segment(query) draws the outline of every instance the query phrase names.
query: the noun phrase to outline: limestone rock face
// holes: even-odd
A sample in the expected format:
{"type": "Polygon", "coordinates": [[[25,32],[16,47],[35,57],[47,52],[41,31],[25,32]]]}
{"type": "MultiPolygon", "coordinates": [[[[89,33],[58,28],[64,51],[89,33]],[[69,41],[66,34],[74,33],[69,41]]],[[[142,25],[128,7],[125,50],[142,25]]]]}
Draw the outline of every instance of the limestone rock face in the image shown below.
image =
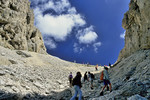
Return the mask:
{"type": "Polygon", "coordinates": [[[34,17],[33,12],[30,8],[30,4],[28,0],[0,0],[0,45],[11,49],[24,50],[32,51],[41,53],[45,53],[46,51],[41,34],[37,28],[35,28],[34,23],[34,17]]]}
{"type": "Polygon", "coordinates": [[[139,50],[143,50],[148,49],[150,48],[150,1],[148,0],[131,0],[129,6],[129,11],[125,13],[122,23],[123,28],[126,30],[125,39],[125,46],[120,53],[118,60],[121,60],[122,58],[126,58],[126,57],[139,50]]]}

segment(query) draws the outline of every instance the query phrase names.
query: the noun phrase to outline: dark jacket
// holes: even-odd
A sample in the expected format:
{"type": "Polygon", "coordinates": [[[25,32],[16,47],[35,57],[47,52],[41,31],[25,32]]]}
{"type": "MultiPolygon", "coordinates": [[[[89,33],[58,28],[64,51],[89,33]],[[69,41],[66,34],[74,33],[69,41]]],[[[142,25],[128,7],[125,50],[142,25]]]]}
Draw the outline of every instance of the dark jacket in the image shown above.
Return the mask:
{"type": "Polygon", "coordinates": [[[85,72],[84,77],[84,81],[87,80],[87,74],[85,72]]]}
{"type": "Polygon", "coordinates": [[[73,85],[78,85],[81,89],[82,86],[81,81],[81,77],[80,76],[76,76],[73,80],[73,85]]]}

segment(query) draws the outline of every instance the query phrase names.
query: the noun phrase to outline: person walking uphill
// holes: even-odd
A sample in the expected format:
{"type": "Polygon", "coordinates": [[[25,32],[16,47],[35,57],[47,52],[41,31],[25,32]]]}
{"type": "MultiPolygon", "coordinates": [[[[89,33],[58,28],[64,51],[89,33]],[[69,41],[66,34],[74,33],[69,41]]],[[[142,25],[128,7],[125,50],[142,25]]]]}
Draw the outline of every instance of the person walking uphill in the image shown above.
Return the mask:
{"type": "Polygon", "coordinates": [[[104,67],[103,76],[104,87],[102,89],[100,93],[100,96],[104,95],[103,94],[103,92],[106,86],[109,85],[109,89],[111,93],[112,89],[111,91],[111,84],[109,78],[108,69],[105,65],[104,67]]]}
{"type": "Polygon", "coordinates": [[[87,79],[88,81],[87,76],[87,70],[84,75],[84,83],[87,79]]]}
{"type": "Polygon", "coordinates": [[[71,71],[68,77],[68,81],[69,80],[70,87],[72,87],[72,82],[73,76],[71,71]]]}
{"type": "Polygon", "coordinates": [[[81,78],[82,76],[80,72],[77,72],[77,73],[74,79],[73,80],[73,84],[75,92],[74,96],[69,100],[76,100],[74,99],[78,96],[76,95],[79,94],[79,99],[77,100],[81,100],[82,98],[82,93],[81,89],[82,85],[81,82],[81,78]]]}
{"type": "Polygon", "coordinates": [[[93,89],[93,83],[94,77],[93,73],[88,72],[88,80],[90,83],[90,88],[93,89]]]}
{"type": "Polygon", "coordinates": [[[98,69],[98,63],[95,67],[96,72],[98,69]]]}

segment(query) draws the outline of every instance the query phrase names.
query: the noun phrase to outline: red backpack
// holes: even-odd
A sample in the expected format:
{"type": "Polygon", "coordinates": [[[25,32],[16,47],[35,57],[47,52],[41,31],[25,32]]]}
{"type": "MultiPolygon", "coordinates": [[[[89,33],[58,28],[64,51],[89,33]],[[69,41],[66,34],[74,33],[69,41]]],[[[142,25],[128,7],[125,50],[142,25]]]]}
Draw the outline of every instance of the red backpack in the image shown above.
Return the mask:
{"type": "Polygon", "coordinates": [[[104,75],[102,70],[100,77],[100,80],[103,80],[103,77],[104,75]]]}

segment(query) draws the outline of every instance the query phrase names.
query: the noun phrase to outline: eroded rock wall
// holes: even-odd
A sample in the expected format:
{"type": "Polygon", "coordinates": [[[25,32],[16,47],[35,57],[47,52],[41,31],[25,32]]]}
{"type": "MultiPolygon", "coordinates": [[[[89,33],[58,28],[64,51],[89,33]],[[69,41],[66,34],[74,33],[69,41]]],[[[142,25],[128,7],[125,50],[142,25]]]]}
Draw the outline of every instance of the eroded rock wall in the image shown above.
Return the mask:
{"type": "Polygon", "coordinates": [[[123,28],[126,30],[125,39],[125,46],[121,51],[119,55],[118,61],[122,59],[127,57],[133,53],[139,50],[143,50],[150,49],[150,0],[131,0],[129,6],[129,11],[125,13],[122,23],[123,28]]]}
{"type": "Polygon", "coordinates": [[[0,45],[11,49],[24,50],[32,51],[41,53],[45,53],[46,51],[41,34],[37,28],[35,28],[34,23],[34,17],[33,12],[30,8],[30,4],[28,0],[0,0],[0,45]]]}

